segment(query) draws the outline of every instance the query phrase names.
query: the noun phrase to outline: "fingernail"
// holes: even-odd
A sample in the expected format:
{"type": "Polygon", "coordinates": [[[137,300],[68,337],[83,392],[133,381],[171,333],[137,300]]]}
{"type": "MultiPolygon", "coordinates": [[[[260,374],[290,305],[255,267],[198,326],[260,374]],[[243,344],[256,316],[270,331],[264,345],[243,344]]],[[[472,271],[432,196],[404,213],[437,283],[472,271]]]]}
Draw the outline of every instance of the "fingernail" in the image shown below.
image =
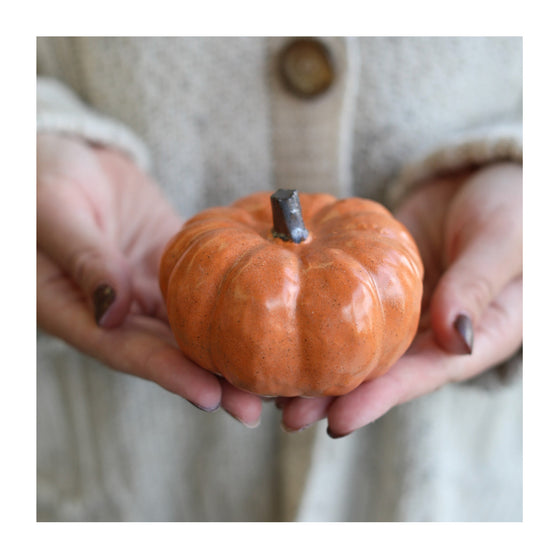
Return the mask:
{"type": "Polygon", "coordinates": [[[255,421],[251,423],[252,422],[245,422],[229,411],[225,411],[233,418],[246,427],[252,429],[256,428],[260,425],[261,421],[260,417],[255,421]]]}
{"type": "Polygon", "coordinates": [[[335,432],[328,426],[326,432],[327,430],[327,434],[333,439],[339,439],[347,436],[351,434],[353,432],[349,432],[345,434],[339,434],[335,432]]]}
{"type": "Polygon", "coordinates": [[[286,403],[287,403],[288,399],[283,397],[277,397],[275,400],[275,406],[280,410],[282,410],[286,403]]]}
{"type": "Polygon", "coordinates": [[[210,413],[215,411],[220,407],[220,403],[212,407],[206,407],[198,404],[192,401],[189,400],[187,401],[198,409],[204,412],[210,413]]]}
{"type": "Polygon", "coordinates": [[[282,421],[281,421],[280,425],[282,430],[287,433],[297,433],[303,431],[308,428],[312,424],[309,424],[302,426],[298,428],[292,428],[288,426],[282,421]]]}
{"type": "Polygon", "coordinates": [[[116,298],[116,294],[111,286],[104,284],[97,287],[93,294],[94,311],[96,323],[101,326],[102,320],[107,311],[116,298]]]}
{"type": "Polygon", "coordinates": [[[467,315],[463,314],[459,314],[456,319],[453,325],[455,329],[459,335],[465,347],[465,353],[472,354],[474,334],[471,319],[467,315]]]}

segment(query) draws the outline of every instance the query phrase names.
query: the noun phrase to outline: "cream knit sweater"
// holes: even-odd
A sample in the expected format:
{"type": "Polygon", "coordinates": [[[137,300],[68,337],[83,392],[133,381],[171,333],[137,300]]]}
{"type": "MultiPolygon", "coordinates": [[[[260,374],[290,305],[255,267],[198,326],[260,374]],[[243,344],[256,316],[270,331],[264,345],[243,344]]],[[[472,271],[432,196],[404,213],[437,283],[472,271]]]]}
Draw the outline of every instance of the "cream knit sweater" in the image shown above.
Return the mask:
{"type": "MultiPolygon", "coordinates": [[[[299,100],[283,88],[278,76],[275,57],[288,38],[269,38],[42,38],[38,40],[37,129],[70,133],[123,150],[154,175],[167,196],[185,218],[208,206],[226,204],[252,191],[280,187],[372,197],[392,207],[421,179],[445,170],[503,159],[522,161],[521,39],[511,38],[322,38],[334,60],[335,82],[326,94],[314,100],[299,100]]],[[[279,411],[266,404],[260,428],[247,430],[221,411],[207,415],[153,384],[109,370],[54,339],[38,334],[38,518],[44,520],[324,521],[521,520],[521,390],[520,359],[514,359],[503,366],[508,382],[490,371],[471,383],[452,385],[393,410],[374,424],[338,441],[327,438],[323,424],[295,435],[279,430],[279,411]]]]}

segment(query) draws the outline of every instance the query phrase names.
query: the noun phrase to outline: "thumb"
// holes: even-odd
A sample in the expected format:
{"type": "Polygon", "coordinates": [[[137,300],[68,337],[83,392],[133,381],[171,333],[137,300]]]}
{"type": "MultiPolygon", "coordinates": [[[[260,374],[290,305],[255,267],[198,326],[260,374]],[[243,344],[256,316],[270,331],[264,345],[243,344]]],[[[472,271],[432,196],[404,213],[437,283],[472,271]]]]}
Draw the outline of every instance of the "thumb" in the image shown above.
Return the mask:
{"type": "Polygon", "coordinates": [[[72,192],[69,197],[64,195],[65,189],[60,187],[53,196],[52,190],[48,197],[38,197],[37,205],[37,234],[38,246],[77,284],[85,298],[91,311],[92,317],[98,325],[108,328],[120,325],[128,313],[132,299],[131,278],[126,260],[108,236],[99,226],[91,209],[72,192]]]}
{"type": "Polygon", "coordinates": [[[489,185],[488,178],[497,179],[496,171],[492,171],[493,175],[483,174],[470,182],[454,202],[448,214],[445,255],[447,266],[436,287],[430,305],[431,324],[437,341],[447,351],[458,354],[472,353],[474,345],[474,332],[477,322],[488,306],[512,280],[522,275],[521,183],[514,181],[509,169],[506,174],[500,172],[500,181],[495,180],[489,185]]]}
{"type": "Polygon", "coordinates": [[[496,298],[509,282],[521,274],[520,257],[511,259],[503,257],[506,252],[497,239],[485,241],[482,235],[454,262],[441,278],[433,295],[430,308],[432,327],[438,343],[445,349],[456,354],[472,353],[474,342],[474,328],[479,318],[491,302],[496,298]]]}
{"type": "Polygon", "coordinates": [[[66,268],[71,276],[80,287],[87,299],[97,325],[107,328],[119,326],[124,320],[130,310],[131,302],[131,290],[128,267],[122,256],[111,248],[102,246],[94,241],[83,238],[70,250],[74,250],[61,257],[66,261],[66,268]]]}

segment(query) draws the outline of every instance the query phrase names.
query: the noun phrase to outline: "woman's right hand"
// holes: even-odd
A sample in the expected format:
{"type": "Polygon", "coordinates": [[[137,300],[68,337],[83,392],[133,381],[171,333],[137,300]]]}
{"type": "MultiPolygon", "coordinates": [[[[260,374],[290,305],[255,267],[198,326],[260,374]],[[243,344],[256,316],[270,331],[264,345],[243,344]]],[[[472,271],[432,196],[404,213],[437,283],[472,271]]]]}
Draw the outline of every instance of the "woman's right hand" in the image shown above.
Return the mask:
{"type": "Polygon", "coordinates": [[[80,139],[54,134],[39,134],[37,142],[37,319],[39,327],[116,370],[153,381],[166,389],[183,397],[199,408],[209,411],[220,406],[246,425],[255,425],[260,417],[262,404],[258,397],[242,392],[188,360],[177,347],[167,321],[165,306],[158,285],[159,260],[166,243],[181,226],[182,221],[166,201],[153,181],[126,156],[115,150],[90,145],[80,139]]]}
{"type": "Polygon", "coordinates": [[[399,359],[387,373],[364,383],[346,395],[311,399],[282,399],[278,402],[283,408],[283,423],[288,430],[295,431],[328,416],[330,437],[341,437],[375,421],[394,407],[437,390],[446,384],[461,382],[472,378],[512,357],[520,348],[523,336],[522,303],[523,264],[522,259],[522,166],[516,163],[497,162],[479,169],[432,178],[421,185],[405,200],[395,215],[408,229],[416,241],[424,264],[423,310],[417,334],[406,354],[399,359]]]}

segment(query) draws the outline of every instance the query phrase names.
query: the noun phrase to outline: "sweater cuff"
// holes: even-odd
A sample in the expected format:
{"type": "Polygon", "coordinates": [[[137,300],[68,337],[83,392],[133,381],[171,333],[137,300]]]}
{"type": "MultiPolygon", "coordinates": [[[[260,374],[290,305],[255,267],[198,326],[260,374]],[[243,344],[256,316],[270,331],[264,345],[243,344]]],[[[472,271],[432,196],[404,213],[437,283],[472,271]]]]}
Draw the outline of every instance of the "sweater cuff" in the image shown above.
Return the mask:
{"type": "Polygon", "coordinates": [[[99,113],[81,101],[76,94],[60,81],[49,77],[37,77],[37,132],[51,132],[77,135],[90,142],[99,144],[122,151],[128,155],[142,170],[147,171],[150,166],[150,161],[147,147],[128,127],[121,123],[99,113]]]}
{"type": "Polygon", "coordinates": [[[394,183],[389,187],[387,202],[390,208],[395,209],[414,189],[421,182],[433,177],[471,167],[479,167],[501,161],[510,161],[522,164],[523,149],[522,138],[522,124],[518,122],[488,126],[461,132],[450,137],[438,146],[432,146],[417,155],[412,162],[404,167],[394,183]]]}

